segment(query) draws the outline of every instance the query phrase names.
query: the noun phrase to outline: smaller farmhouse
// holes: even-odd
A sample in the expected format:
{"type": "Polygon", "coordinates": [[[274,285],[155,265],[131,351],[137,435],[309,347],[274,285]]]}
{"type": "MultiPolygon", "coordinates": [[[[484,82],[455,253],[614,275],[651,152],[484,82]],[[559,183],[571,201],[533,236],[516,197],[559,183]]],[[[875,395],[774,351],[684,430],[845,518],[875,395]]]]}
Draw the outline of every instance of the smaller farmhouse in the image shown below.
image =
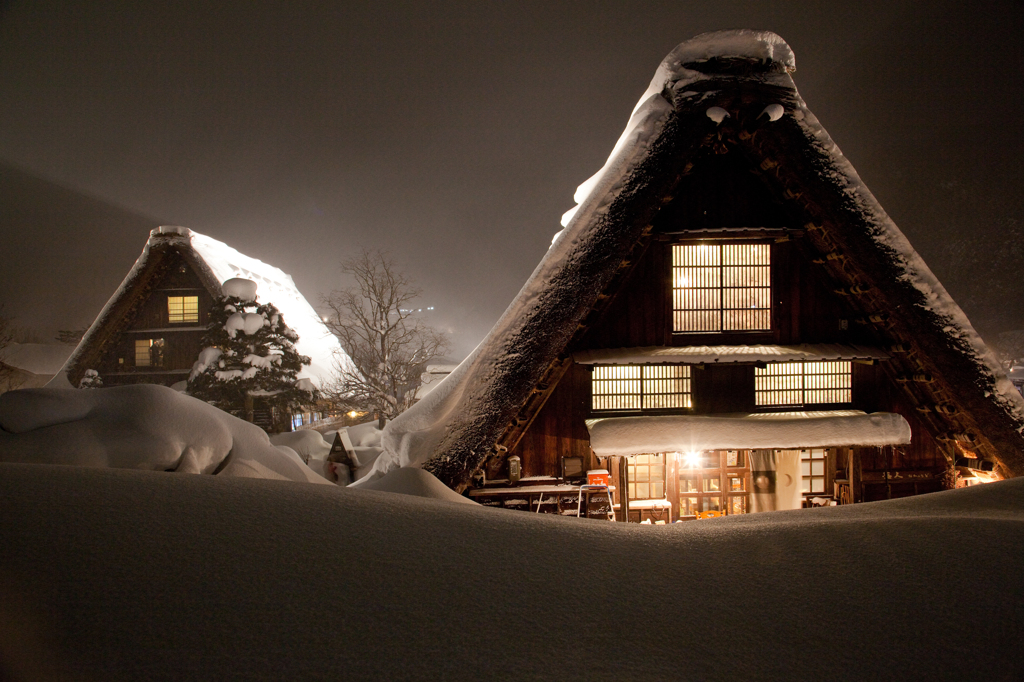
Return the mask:
{"type": "Polygon", "coordinates": [[[291,277],[280,269],[243,254],[228,245],[184,227],[163,226],[152,230],[141,256],[99,314],[55,379],[77,387],[88,369],[98,372],[105,386],[145,383],[183,386],[201,350],[200,345],[213,301],[220,295],[222,283],[235,277],[257,282],[257,299],[273,303],[282,313],[287,324],[299,335],[297,351],[313,360],[299,375],[319,386],[329,378],[336,354],[341,352],[340,344],[296,287],[291,277]]]}

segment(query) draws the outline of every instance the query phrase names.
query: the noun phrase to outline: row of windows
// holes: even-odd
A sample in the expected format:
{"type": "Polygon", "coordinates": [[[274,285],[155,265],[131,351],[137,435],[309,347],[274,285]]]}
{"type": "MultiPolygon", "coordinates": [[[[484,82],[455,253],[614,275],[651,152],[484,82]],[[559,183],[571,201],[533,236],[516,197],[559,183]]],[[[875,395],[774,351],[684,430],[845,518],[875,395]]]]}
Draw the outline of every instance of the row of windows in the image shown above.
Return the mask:
{"type": "Polygon", "coordinates": [[[624,410],[690,408],[692,404],[689,366],[656,365],[595,366],[592,376],[592,398],[594,410],[624,410]]]}
{"type": "MultiPolygon", "coordinates": [[[[673,409],[688,409],[692,407],[692,396],[690,367],[683,365],[618,365],[594,367],[591,380],[592,392],[592,410],[597,411],[673,409]]],[[[817,362],[794,362],[770,364],[763,368],[755,367],[755,405],[766,407],[797,406],[821,404],[844,404],[852,402],[852,366],[850,361],[821,361],[817,362]]]]}

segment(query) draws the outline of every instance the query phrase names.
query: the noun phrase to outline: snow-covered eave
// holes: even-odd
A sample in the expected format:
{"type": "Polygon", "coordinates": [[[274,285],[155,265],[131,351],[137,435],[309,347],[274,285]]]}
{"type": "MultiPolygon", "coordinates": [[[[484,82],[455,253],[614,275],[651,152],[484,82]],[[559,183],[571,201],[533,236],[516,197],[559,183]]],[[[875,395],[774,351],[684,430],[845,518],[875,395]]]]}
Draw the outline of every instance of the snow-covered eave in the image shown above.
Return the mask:
{"type": "Polygon", "coordinates": [[[586,420],[591,447],[598,456],[625,456],[655,452],[688,452],[727,449],[785,449],[814,447],[877,446],[911,443],[911,430],[909,424],[901,415],[883,412],[868,414],[853,410],[807,412],[609,417],[586,420]]]}
{"type": "Polygon", "coordinates": [[[588,365],[607,364],[647,364],[664,363],[687,364],[728,364],[737,363],[848,360],[881,361],[890,359],[890,355],[880,349],[848,344],[815,344],[777,345],[734,345],[670,347],[658,346],[630,348],[590,349],[575,352],[572,356],[575,363],[588,365]]]}

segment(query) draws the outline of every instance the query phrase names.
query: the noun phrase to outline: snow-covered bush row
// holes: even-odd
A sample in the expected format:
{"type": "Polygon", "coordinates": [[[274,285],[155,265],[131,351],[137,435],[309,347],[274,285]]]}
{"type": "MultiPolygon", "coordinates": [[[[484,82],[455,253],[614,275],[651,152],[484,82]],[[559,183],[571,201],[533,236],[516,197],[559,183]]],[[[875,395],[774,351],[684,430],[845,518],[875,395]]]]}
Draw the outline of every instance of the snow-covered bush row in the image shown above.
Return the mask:
{"type": "Polygon", "coordinates": [[[292,448],[274,446],[261,428],[228,414],[204,402],[162,386],[141,384],[88,391],[48,388],[13,391],[0,395],[0,462],[41,463],[196,473],[328,483],[325,479],[306,466],[292,448]]]}

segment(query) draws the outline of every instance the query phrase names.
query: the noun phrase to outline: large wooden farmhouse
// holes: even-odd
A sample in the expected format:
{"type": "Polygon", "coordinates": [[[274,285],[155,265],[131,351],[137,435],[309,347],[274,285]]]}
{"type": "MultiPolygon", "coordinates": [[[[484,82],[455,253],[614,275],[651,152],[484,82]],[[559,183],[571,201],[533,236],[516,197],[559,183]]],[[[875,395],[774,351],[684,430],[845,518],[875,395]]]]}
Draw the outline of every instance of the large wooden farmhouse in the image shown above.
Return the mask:
{"type": "Polygon", "coordinates": [[[312,380],[317,385],[330,376],[335,353],[341,350],[337,340],[295,286],[292,277],[277,268],[243,254],[221,242],[183,227],[162,227],[152,230],[141,256],[86,333],[58,376],[77,387],[88,369],[98,373],[104,386],[144,383],[182,386],[198,357],[211,306],[221,294],[221,283],[236,277],[256,281],[258,300],[271,302],[281,311],[287,324],[298,333],[297,351],[313,360],[298,376],[312,380]]]}
{"type": "Polygon", "coordinates": [[[664,61],[604,168],[577,192],[579,205],[520,294],[477,351],[434,392],[385,431],[386,462],[423,466],[459,491],[475,482],[477,500],[512,498],[535,509],[541,503],[529,484],[547,484],[550,491],[588,469],[610,469],[619,518],[668,519],[872,500],[936,491],[952,484],[954,471],[969,479],[993,468],[1003,477],[1024,474],[1024,403],[961,311],[880,206],[801,99],[791,77],[795,62],[788,45],[775,34],[733,31],[704,35],[681,45],[664,61]]]}

